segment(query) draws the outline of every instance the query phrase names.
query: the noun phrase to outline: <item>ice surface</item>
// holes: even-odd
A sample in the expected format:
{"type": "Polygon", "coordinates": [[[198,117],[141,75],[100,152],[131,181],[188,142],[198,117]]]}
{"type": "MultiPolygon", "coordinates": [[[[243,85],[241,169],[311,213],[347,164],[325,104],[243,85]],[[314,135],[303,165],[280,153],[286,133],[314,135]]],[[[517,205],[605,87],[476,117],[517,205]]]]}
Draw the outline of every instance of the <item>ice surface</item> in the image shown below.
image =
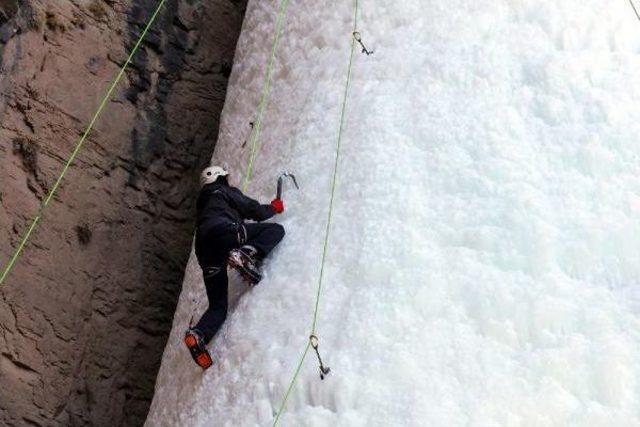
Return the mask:
{"type": "MultiPolygon", "coordinates": [[[[361,34],[374,56],[357,55],[348,105],[339,181],[319,323],[320,349],[334,373],[321,383],[313,355],[308,358],[281,422],[283,426],[640,426],[640,141],[640,25],[626,1],[584,0],[361,0],[361,34]]],[[[211,344],[215,366],[202,375],[180,340],[192,314],[200,315],[206,304],[200,270],[192,256],[156,388],[147,426],[270,426],[311,326],[352,20],[351,1],[291,1],[263,130],[261,149],[249,193],[265,201],[272,199],[280,170],[295,171],[302,189],[285,193],[287,212],[278,219],[287,228],[287,237],[266,264],[264,282],[240,296],[223,329],[211,344]]],[[[237,53],[215,158],[230,165],[237,185],[249,154],[246,146],[271,45],[278,1],[251,1],[237,53]]],[[[236,276],[231,277],[236,296],[243,291],[236,276]]]]}

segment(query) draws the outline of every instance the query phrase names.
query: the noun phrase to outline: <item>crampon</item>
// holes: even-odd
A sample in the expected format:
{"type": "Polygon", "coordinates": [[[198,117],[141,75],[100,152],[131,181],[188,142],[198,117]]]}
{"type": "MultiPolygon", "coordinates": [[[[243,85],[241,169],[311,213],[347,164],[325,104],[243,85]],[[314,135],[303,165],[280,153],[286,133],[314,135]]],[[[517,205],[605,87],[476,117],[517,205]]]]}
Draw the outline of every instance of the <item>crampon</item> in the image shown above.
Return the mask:
{"type": "Polygon", "coordinates": [[[204,370],[205,370],[212,366],[213,362],[211,357],[201,337],[197,332],[191,329],[186,332],[185,336],[184,341],[186,345],[189,350],[192,357],[196,363],[204,370]]]}
{"type": "Polygon", "coordinates": [[[246,281],[252,285],[255,285],[261,281],[262,277],[260,273],[256,262],[250,253],[242,249],[236,249],[230,252],[228,263],[230,267],[236,270],[243,278],[246,281]]]}

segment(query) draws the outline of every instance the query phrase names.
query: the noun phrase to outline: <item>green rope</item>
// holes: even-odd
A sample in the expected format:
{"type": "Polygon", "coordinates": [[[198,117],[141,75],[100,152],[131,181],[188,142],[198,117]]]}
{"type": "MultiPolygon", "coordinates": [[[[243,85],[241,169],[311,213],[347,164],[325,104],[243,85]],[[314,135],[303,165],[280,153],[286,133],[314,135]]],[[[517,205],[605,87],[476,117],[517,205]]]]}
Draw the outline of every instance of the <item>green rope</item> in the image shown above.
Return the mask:
{"type": "MultiPolygon", "coordinates": [[[[317,322],[324,275],[324,269],[326,261],[333,212],[339,165],[340,155],[345,119],[346,107],[351,79],[356,40],[352,36],[352,40],[348,65],[346,81],[342,105],[334,165],[330,199],[326,226],[321,265],[317,287],[316,299],[311,330],[311,335],[315,335],[317,327],[317,322]]],[[[312,342],[310,340],[301,356],[295,371],[286,392],[283,397],[281,405],[274,420],[273,427],[277,426],[302,367],[312,342]]],[[[358,0],[354,0],[354,21],[353,32],[357,32],[358,16],[358,0]]]]}
{"type": "Polygon", "coordinates": [[[157,7],[124,64],[121,68],[117,76],[110,86],[106,95],[102,101],[89,124],[81,137],[77,142],[75,148],[53,186],[48,193],[37,214],[24,236],[0,278],[0,286],[4,283],[6,279],[22,252],[31,235],[40,221],[45,210],[56,193],[71,165],[74,161],[85,141],[93,129],[94,125],[109,101],[116,87],[121,80],[129,64],[138,50],[151,26],[156,19],[166,0],[160,0],[157,7]]]}
{"type": "MultiPolygon", "coordinates": [[[[317,318],[324,275],[324,270],[326,258],[328,251],[328,244],[333,213],[334,201],[337,184],[337,180],[341,145],[345,119],[345,115],[348,91],[350,85],[354,52],[356,40],[352,37],[352,42],[348,68],[341,113],[340,123],[335,157],[330,200],[325,233],[325,237],[323,249],[316,301],[312,326],[312,334],[315,334],[317,325],[317,318]]],[[[357,8],[358,0],[355,0],[356,8],[356,18],[354,21],[354,32],[357,27],[357,8]]]]}
{"type": "Polygon", "coordinates": [[[276,415],[273,425],[274,427],[277,425],[284,410],[285,405],[288,400],[291,393],[295,384],[295,381],[299,375],[300,372],[310,347],[311,347],[310,340],[306,346],[298,363],[292,379],[289,384],[283,398],[282,403],[276,415]]]}
{"type": "Polygon", "coordinates": [[[639,21],[640,19],[640,12],[639,14],[638,10],[632,0],[628,0],[628,1],[632,8],[635,14],[638,19],[639,21]]]}
{"type": "Polygon", "coordinates": [[[250,137],[250,154],[246,171],[241,190],[245,193],[252,178],[254,163],[258,152],[259,142],[259,138],[261,130],[263,118],[271,88],[271,84],[274,68],[276,54],[281,38],[288,8],[289,0],[282,0],[276,25],[276,34],[264,78],[263,88],[259,104],[257,118],[250,137]]]}

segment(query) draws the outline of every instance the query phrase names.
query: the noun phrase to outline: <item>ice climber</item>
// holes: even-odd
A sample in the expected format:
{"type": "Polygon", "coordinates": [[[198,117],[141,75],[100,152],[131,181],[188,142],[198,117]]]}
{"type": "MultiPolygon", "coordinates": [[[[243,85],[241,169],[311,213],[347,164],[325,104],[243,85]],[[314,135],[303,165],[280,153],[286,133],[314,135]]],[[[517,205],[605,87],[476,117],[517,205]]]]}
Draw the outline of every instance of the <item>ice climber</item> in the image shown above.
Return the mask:
{"type": "Polygon", "coordinates": [[[257,284],[262,277],[259,270],[261,262],[285,236],[284,228],[279,224],[262,222],[284,211],[283,201],[277,198],[269,204],[262,204],[244,195],[240,190],[229,185],[227,179],[228,173],[223,167],[209,166],[201,174],[201,189],[197,202],[197,225],[195,241],[195,253],[202,269],[209,306],[197,324],[186,331],[185,342],[197,364],[205,369],[211,366],[212,360],[205,346],[212,339],[226,319],[228,306],[228,286],[227,265],[235,269],[251,284],[257,284]],[[247,224],[246,219],[257,221],[247,224]]]}

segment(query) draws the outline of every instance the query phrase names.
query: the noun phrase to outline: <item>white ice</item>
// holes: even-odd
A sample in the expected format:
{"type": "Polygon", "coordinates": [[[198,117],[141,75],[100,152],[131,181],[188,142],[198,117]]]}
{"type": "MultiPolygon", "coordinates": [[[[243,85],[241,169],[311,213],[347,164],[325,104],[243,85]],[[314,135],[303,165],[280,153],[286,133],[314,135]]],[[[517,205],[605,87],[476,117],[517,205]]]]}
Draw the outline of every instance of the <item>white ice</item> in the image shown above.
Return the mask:
{"type": "MultiPolygon", "coordinates": [[[[320,382],[313,353],[308,357],[281,422],[287,426],[640,426],[640,24],[624,0],[361,0],[361,35],[374,56],[356,55],[348,108],[318,333],[323,357],[334,372],[320,382]]],[[[192,362],[181,340],[192,314],[200,315],[207,304],[199,268],[192,256],[157,384],[147,426],[270,426],[310,330],[352,26],[352,1],[292,1],[277,62],[250,194],[267,203],[273,196],[276,176],[285,168],[297,174],[302,189],[285,193],[286,213],[276,219],[286,227],[287,237],[266,263],[263,283],[245,293],[237,276],[231,276],[235,304],[225,325],[211,345],[215,366],[204,373],[192,362]]],[[[251,0],[238,48],[214,160],[228,164],[238,185],[248,157],[249,122],[254,120],[265,66],[271,46],[278,2],[251,0]]]]}

